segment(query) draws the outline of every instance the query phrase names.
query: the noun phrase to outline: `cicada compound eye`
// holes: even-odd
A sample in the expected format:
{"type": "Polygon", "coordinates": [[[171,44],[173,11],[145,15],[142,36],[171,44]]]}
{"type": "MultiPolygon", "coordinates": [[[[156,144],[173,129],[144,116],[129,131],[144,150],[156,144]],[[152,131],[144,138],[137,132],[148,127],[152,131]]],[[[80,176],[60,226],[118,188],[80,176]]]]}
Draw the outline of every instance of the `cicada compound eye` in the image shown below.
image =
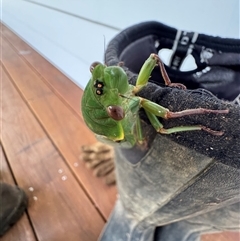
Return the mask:
{"type": "Polygon", "coordinates": [[[114,106],[108,106],[107,108],[107,112],[109,116],[113,119],[118,121],[123,119],[125,117],[125,113],[122,107],[113,105],[114,106]]]}
{"type": "Polygon", "coordinates": [[[102,63],[95,61],[97,62],[93,62],[90,67],[90,71],[92,74],[93,69],[98,65],[102,63]]]}

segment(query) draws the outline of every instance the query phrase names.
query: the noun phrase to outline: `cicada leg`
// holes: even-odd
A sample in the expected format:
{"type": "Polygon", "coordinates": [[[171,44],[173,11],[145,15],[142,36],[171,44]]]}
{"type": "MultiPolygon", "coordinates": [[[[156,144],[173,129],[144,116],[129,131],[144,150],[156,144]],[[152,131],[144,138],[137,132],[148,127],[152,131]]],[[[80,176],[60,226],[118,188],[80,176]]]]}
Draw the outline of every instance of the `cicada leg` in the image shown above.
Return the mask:
{"type": "Polygon", "coordinates": [[[186,88],[183,84],[177,83],[172,83],[166,71],[163,63],[157,54],[151,54],[147,60],[145,62],[142,67],[140,71],[137,79],[135,89],[134,87],[133,93],[135,94],[138,92],[147,84],[152,72],[156,65],[159,65],[161,73],[165,83],[165,85],[170,86],[186,89],[186,88]]]}
{"type": "Polygon", "coordinates": [[[214,135],[221,135],[224,133],[221,131],[216,131],[201,125],[175,127],[167,129],[163,128],[163,126],[159,121],[157,117],[157,116],[161,117],[165,119],[182,117],[187,115],[202,114],[211,113],[220,114],[224,114],[228,113],[228,110],[214,110],[201,108],[195,109],[190,109],[178,112],[172,112],[165,108],[155,103],[145,99],[141,99],[141,104],[145,111],[151,123],[156,130],[158,132],[164,134],[169,134],[177,132],[189,131],[198,130],[203,130],[210,133],[214,135]]]}
{"type": "Polygon", "coordinates": [[[152,72],[159,60],[159,57],[155,54],[151,54],[147,60],[144,63],[139,73],[136,83],[136,85],[133,91],[134,94],[138,93],[143,87],[147,84],[152,72]]]}
{"type": "Polygon", "coordinates": [[[158,59],[157,64],[159,65],[162,76],[166,86],[175,87],[181,88],[182,89],[186,89],[186,86],[180,83],[172,83],[166,71],[164,64],[158,56],[157,55],[158,59]]]}
{"type": "Polygon", "coordinates": [[[141,123],[140,117],[138,115],[136,125],[136,130],[137,140],[139,144],[143,144],[145,140],[143,136],[142,128],[141,123]]]}

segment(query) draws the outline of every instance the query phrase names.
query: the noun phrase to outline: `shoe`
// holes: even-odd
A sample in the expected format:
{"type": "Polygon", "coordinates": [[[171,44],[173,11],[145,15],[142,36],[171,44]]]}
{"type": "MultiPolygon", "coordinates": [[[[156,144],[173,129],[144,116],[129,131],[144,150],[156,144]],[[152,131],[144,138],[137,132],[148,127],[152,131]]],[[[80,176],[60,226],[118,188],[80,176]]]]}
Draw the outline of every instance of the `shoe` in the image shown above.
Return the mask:
{"type": "MultiPolygon", "coordinates": [[[[151,53],[159,54],[161,59],[161,50],[168,50],[169,58],[164,61],[166,70],[172,82],[184,84],[188,89],[193,89],[202,88],[208,90],[220,99],[232,101],[238,97],[240,92],[240,40],[227,38],[215,37],[194,32],[181,31],[158,22],[150,21],[137,24],[122,31],[109,43],[105,56],[105,62],[108,66],[115,65],[121,62],[133,73],[138,74],[142,65],[151,53]],[[195,63],[195,69],[188,71],[181,71],[181,68],[190,55],[195,63]]],[[[151,81],[159,85],[164,83],[158,67],[152,72],[151,81]]]]}
{"type": "Polygon", "coordinates": [[[1,182],[0,185],[0,236],[3,236],[9,228],[15,224],[20,218],[23,214],[26,208],[27,208],[28,200],[26,195],[24,191],[16,186],[12,186],[8,184],[1,182]]]}
{"type": "Polygon", "coordinates": [[[166,225],[212,211],[239,202],[239,170],[240,166],[239,161],[240,156],[239,149],[240,140],[239,115],[239,106],[229,102],[237,98],[240,92],[240,40],[234,39],[227,39],[182,31],[167,26],[157,22],[146,22],[128,28],[120,33],[109,43],[105,55],[105,62],[107,66],[118,65],[121,61],[129,79],[130,84],[135,84],[137,75],[144,62],[152,52],[158,54],[163,48],[171,49],[171,55],[165,67],[172,82],[185,84],[188,89],[183,91],[176,88],[160,88],[164,84],[158,65],[154,70],[149,83],[145,88],[138,93],[140,97],[146,98],[173,111],[177,111],[200,107],[222,109],[228,108],[230,113],[222,117],[200,116],[169,120],[165,122],[161,119],[162,123],[166,128],[183,125],[187,123],[198,124],[223,130],[225,134],[221,137],[214,137],[202,132],[189,132],[166,135],[157,134],[150,124],[145,121],[146,126],[142,128],[144,133],[150,144],[147,150],[134,147],[130,149],[116,148],[116,158],[115,162],[117,182],[119,196],[111,215],[98,241],[117,241],[121,240],[134,241],[156,241],[154,234],[156,227],[166,225]],[[181,67],[189,54],[193,56],[196,66],[194,70],[182,72],[181,67]]]}

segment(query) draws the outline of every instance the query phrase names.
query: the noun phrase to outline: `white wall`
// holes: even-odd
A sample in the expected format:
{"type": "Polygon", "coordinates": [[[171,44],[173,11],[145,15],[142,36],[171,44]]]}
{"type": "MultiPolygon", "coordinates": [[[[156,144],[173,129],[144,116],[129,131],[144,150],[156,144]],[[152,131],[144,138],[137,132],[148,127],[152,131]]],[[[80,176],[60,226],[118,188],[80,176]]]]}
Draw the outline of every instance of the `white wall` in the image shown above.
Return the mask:
{"type": "Polygon", "coordinates": [[[3,23],[13,30],[40,53],[80,86],[84,88],[90,76],[89,69],[90,64],[95,61],[102,61],[104,49],[104,38],[106,39],[106,43],[121,30],[136,23],[149,20],[157,20],[171,26],[181,29],[225,37],[232,37],[239,38],[240,29],[239,16],[240,8],[239,0],[123,0],[119,1],[105,0],[6,0],[1,0],[2,13],[1,18],[3,23]]]}

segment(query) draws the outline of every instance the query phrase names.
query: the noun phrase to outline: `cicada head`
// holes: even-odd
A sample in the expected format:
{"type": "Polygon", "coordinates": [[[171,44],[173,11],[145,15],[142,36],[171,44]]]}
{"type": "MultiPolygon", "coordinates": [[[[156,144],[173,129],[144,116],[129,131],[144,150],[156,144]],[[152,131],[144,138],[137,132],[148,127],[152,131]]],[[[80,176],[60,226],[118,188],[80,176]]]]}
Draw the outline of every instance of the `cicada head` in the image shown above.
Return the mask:
{"type": "Polygon", "coordinates": [[[92,74],[92,77],[86,87],[82,99],[82,114],[85,121],[87,125],[95,134],[103,136],[113,141],[119,141],[124,140],[124,132],[123,127],[121,122],[125,117],[125,110],[122,104],[122,99],[121,95],[128,91],[129,86],[127,76],[125,72],[121,67],[117,66],[112,66],[108,67],[98,62],[95,62],[91,65],[90,70],[92,74]]]}

